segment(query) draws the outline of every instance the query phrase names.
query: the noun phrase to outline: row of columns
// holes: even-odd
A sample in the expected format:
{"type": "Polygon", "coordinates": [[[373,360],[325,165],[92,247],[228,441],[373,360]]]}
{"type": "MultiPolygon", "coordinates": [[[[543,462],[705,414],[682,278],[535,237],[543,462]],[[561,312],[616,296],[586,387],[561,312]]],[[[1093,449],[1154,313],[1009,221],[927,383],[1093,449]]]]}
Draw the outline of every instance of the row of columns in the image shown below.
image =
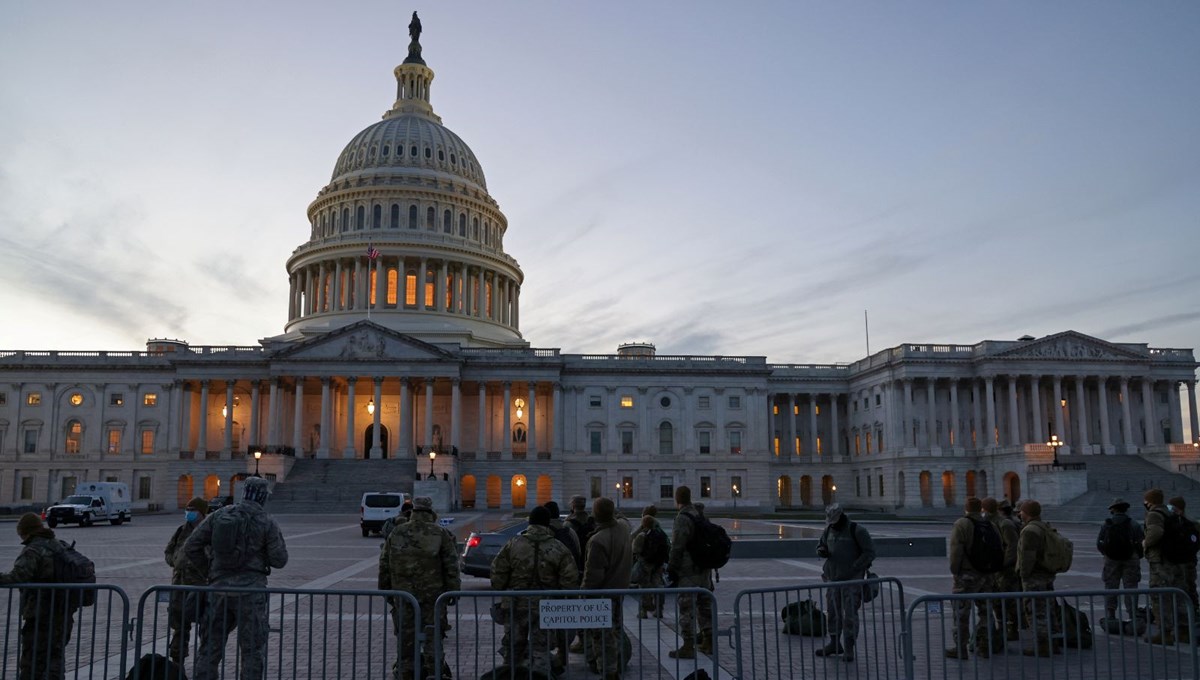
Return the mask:
{"type": "Polygon", "coordinates": [[[339,258],[297,268],[290,276],[289,320],[324,312],[381,310],[398,308],[461,314],[502,324],[515,328],[519,327],[519,282],[514,278],[482,266],[442,259],[381,255],[371,260],[365,253],[358,257],[339,258]],[[414,271],[414,305],[407,305],[409,269],[414,271]],[[395,276],[396,302],[388,302],[389,280],[395,276]],[[432,287],[432,305],[427,305],[427,296],[432,287]],[[427,281],[431,274],[434,282],[427,281]],[[372,273],[375,282],[372,290],[372,273]]]}

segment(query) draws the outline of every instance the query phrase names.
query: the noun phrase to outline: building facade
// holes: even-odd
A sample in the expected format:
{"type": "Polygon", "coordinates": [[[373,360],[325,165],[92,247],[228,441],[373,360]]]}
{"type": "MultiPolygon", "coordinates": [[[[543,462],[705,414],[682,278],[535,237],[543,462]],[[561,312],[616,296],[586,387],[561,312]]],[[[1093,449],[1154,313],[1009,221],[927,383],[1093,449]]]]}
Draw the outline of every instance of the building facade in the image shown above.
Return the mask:
{"type": "Polygon", "coordinates": [[[307,459],[394,460],[395,479],[380,484],[406,490],[425,469],[450,482],[455,503],[465,507],[519,508],[573,494],[615,496],[629,503],[669,502],[675,487],[685,483],[710,506],[758,508],[818,506],[833,500],[880,508],[954,506],[969,494],[1020,497],[1022,478],[1055,455],[1046,442],[1057,436],[1063,454],[1140,455],[1171,469],[1197,452],[1183,431],[1198,432],[1193,350],[1109,342],[1074,332],[968,345],[901,345],[846,365],[771,364],[761,356],[663,356],[650,344],[634,343],[602,356],[531,347],[520,334],[522,270],[503,246],[507,225],[471,149],[442,123],[429,102],[433,75],[414,36],[407,60],[395,69],[398,96],[388,113],[353,138],[336,161],[331,179],[308,208],[309,238],[288,258],[288,320],[283,333],[252,346],[193,346],[180,340],[150,339],[144,352],[0,351],[0,505],[48,502],[69,494],[79,481],[127,481],[141,506],[181,507],[192,495],[216,496],[259,466],[285,484],[287,472],[307,459]]]}

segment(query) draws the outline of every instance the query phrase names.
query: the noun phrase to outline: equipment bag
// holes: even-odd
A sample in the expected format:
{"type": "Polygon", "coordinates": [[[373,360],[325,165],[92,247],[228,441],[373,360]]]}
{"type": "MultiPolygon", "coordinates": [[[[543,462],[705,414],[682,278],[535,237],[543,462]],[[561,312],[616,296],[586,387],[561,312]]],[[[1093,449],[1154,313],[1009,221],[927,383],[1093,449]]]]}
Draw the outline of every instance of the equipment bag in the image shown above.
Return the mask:
{"type": "Polygon", "coordinates": [[[731,555],[732,542],[724,528],[711,522],[703,515],[696,516],[688,514],[693,523],[693,532],[687,548],[696,566],[702,569],[718,569],[726,565],[731,555]]]}
{"type": "Polygon", "coordinates": [[[1091,649],[1093,645],[1093,633],[1088,617],[1065,601],[1061,601],[1059,606],[1063,620],[1063,632],[1065,639],[1065,647],[1079,649],[1091,649]]]}
{"type": "Polygon", "coordinates": [[[825,634],[825,615],[810,598],[803,601],[788,603],[781,611],[781,617],[784,622],[784,634],[797,635],[820,637],[825,634]]]}
{"type": "Polygon", "coordinates": [[[1045,528],[1043,532],[1044,540],[1043,558],[1040,566],[1047,571],[1055,574],[1067,572],[1072,565],[1073,557],[1073,543],[1047,524],[1042,523],[1045,528]]]}
{"type": "MultiPolygon", "coordinates": [[[[96,579],[94,562],[74,549],[75,542],[69,544],[60,540],[62,550],[54,552],[54,579],[55,583],[72,584],[96,584],[96,579]]],[[[67,592],[67,601],[71,609],[77,609],[86,606],[93,606],[97,598],[97,591],[93,589],[80,589],[67,592]]]]}
{"type": "Polygon", "coordinates": [[[206,521],[212,523],[212,534],[211,541],[214,566],[219,565],[225,569],[237,569],[243,566],[250,556],[244,552],[247,545],[247,537],[252,520],[238,505],[223,507],[208,517],[206,521]]]}
{"type": "Polygon", "coordinates": [[[1200,549],[1200,533],[1193,522],[1180,515],[1163,513],[1165,517],[1164,524],[1164,533],[1160,545],[1163,559],[1174,564],[1190,564],[1194,562],[1200,549]]]}
{"type": "Polygon", "coordinates": [[[998,572],[1004,567],[1004,548],[1002,539],[998,530],[989,520],[973,520],[973,537],[966,556],[971,565],[975,570],[987,574],[998,572]]]}
{"type": "Polygon", "coordinates": [[[669,559],[670,547],[669,541],[664,530],[656,526],[646,532],[641,556],[644,561],[652,565],[658,566],[666,563],[669,559]]]}
{"type": "Polygon", "coordinates": [[[1134,523],[1128,520],[1117,522],[1110,518],[1105,520],[1104,527],[1098,541],[1100,550],[1105,556],[1115,560],[1125,560],[1134,557],[1141,539],[1137,534],[1134,523]]]}

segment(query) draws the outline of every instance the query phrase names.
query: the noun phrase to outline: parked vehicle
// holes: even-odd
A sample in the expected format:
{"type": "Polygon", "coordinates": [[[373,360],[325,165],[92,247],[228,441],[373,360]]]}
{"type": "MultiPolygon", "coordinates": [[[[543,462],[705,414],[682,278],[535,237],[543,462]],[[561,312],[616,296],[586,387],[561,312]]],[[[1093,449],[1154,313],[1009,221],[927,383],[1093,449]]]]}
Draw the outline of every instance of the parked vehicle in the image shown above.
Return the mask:
{"type": "Polygon", "coordinates": [[[401,507],[408,495],[401,492],[368,492],[363,494],[360,505],[360,524],[363,537],[367,537],[373,532],[380,532],[386,521],[399,515],[401,507]]]}
{"type": "Polygon", "coordinates": [[[510,539],[518,534],[528,526],[527,520],[513,522],[502,526],[493,532],[471,533],[466,541],[461,560],[461,571],[466,574],[490,579],[492,562],[501,549],[510,539]]]}
{"type": "Polygon", "coordinates": [[[90,526],[95,522],[107,520],[113,525],[119,525],[132,519],[129,489],[126,484],[117,482],[84,482],[76,486],[75,493],[61,502],[46,509],[44,517],[49,527],[54,528],[59,524],[78,524],[84,527],[90,526]]]}
{"type": "Polygon", "coordinates": [[[209,502],[209,509],[208,507],[209,513],[227,505],[231,505],[234,503],[232,495],[220,495],[218,496],[214,496],[209,502]]]}

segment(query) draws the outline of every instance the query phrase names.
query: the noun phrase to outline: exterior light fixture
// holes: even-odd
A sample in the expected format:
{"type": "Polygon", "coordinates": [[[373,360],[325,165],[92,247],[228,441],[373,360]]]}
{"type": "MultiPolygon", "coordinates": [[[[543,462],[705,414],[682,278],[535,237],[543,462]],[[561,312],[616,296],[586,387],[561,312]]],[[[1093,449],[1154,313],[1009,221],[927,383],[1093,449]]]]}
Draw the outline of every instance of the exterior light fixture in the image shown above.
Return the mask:
{"type": "Polygon", "coordinates": [[[228,404],[224,404],[221,410],[221,414],[223,418],[227,418],[228,416],[228,404]]]}
{"type": "Polygon", "coordinates": [[[372,399],[367,403],[366,409],[369,415],[373,415],[375,411],[375,406],[372,399]]]}
{"type": "Polygon", "coordinates": [[[434,462],[436,458],[437,454],[436,450],[431,449],[429,453],[430,465],[430,478],[434,478],[434,462]]]}
{"type": "Polygon", "coordinates": [[[262,456],[262,450],[256,450],[253,455],[256,463],[254,476],[259,476],[259,462],[262,456]]]}
{"type": "Polygon", "coordinates": [[[1052,435],[1050,440],[1046,444],[1051,447],[1053,452],[1053,460],[1052,465],[1056,468],[1060,466],[1059,457],[1059,450],[1064,443],[1057,435],[1052,435]]]}

